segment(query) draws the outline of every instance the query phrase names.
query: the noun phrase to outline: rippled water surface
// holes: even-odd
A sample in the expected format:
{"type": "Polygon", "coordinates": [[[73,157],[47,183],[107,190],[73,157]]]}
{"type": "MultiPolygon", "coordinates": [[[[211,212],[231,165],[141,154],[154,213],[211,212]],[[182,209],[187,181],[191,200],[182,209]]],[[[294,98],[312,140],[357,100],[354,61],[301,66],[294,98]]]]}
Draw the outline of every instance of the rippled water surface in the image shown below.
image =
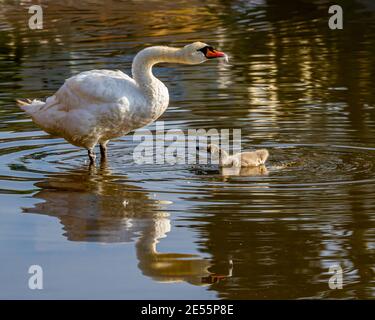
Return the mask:
{"type": "Polygon", "coordinates": [[[44,12],[44,30],[28,30],[28,1],[0,1],[0,258],[0,298],[149,298],[204,299],[325,298],[375,298],[375,292],[375,33],[375,7],[372,1],[344,1],[344,30],[331,31],[328,27],[328,2],[259,0],[255,1],[91,1],[42,1],[44,12]],[[110,143],[108,162],[89,169],[85,151],[40,131],[15,104],[15,98],[41,98],[53,94],[68,77],[79,72],[96,68],[119,69],[129,73],[134,55],[144,47],[159,44],[180,46],[199,40],[211,44],[228,53],[231,64],[223,64],[212,61],[196,66],[160,64],[154,73],[170,88],[171,105],[162,117],[166,129],[242,129],[242,149],[267,147],[271,155],[266,168],[244,170],[236,175],[208,166],[176,165],[140,165],[133,162],[133,150],[136,145],[131,134],[110,143]],[[44,290],[28,290],[28,267],[35,264],[42,266],[44,273],[44,290]],[[329,290],[330,267],[338,263],[343,269],[344,286],[342,290],[329,290]]]}

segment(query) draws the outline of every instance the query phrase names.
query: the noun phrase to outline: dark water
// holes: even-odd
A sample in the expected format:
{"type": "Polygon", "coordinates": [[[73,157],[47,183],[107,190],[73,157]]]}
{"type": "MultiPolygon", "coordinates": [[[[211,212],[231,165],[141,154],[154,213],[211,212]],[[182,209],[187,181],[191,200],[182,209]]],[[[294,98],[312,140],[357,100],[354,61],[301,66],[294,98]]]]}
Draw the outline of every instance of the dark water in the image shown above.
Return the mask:
{"type": "Polygon", "coordinates": [[[328,2],[324,1],[189,1],[66,1],[42,1],[44,9],[44,30],[28,30],[28,4],[21,5],[16,1],[2,1],[0,5],[0,247],[0,298],[185,298],[257,299],[272,298],[373,298],[375,294],[375,86],[375,5],[370,1],[337,1],[344,8],[344,30],[331,31],[328,27],[328,2]],[[170,107],[162,117],[166,129],[231,128],[242,129],[242,148],[267,147],[271,154],[267,170],[260,172],[245,172],[242,176],[222,175],[216,170],[198,170],[190,165],[137,165],[133,163],[132,151],[135,146],[131,135],[110,143],[109,162],[88,170],[86,152],[40,131],[13,103],[16,98],[49,96],[55,92],[66,78],[81,71],[97,68],[121,69],[130,74],[132,57],[145,46],[160,44],[179,46],[198,40],[213,44],[230,55],[230,66],[211,62],[195,66],[161,65],[154,71],[169,88],[171,97],[170,107]],[[44,273],[44,290],[28,289],[28,267],[35,264],[42,266],[44,273]],[[335,264],[342,266],[344,285],[342,290],[328,289],[329,267],[335,264]]]}

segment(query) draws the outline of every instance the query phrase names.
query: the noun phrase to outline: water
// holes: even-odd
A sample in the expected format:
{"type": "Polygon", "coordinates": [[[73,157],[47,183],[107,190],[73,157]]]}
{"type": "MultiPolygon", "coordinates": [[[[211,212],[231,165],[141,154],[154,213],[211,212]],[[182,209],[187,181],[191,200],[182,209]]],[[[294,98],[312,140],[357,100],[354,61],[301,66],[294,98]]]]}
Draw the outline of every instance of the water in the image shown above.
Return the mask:
{"type": "Polygon", "coordinates": [[[0,4],[0,226],[0,255],[1,259],[0,298],[160,298],[208,299],[321,298],[373,298],[375,294],[374,274],[375,224],[375,45],[375,9],[371,1],[344,1],[344,30],[331,31],[328,27],[328,1],[191,1],[83,1],[62,5],[55,1],[44,1],[44,30],[27,29],[28,2],[5,1],[0,4]],[[41,132],[14,103],[15,98],[49,96],[57,90],[66,78],[81,71],[97,68],[122,69],[129,74],[132,57],[145,46],[160,44],[179,46],[198,40],[214,45],[230,55],[230,65],[209,62],[195,66],[161,64],[154,71],[169,88],[171,97],[170,107],[162,117],[166,129],[242,129],[242,148],[267,147],[271,155],[266,170],[243,171],[240,175],[223,174],[215,168],[186,165],[137,165],[133,163],[132,151],[136,144],[130,135],[111,142],[108,162],[89,170],[85,151],[41,132]],[[44,273],[44,290],[28,290],[28,267],[35,264],[42,266],[44,273]],[[341,291],[328,288],[329,267],[338,263],[343,269],[344,286],[341,291]]]}

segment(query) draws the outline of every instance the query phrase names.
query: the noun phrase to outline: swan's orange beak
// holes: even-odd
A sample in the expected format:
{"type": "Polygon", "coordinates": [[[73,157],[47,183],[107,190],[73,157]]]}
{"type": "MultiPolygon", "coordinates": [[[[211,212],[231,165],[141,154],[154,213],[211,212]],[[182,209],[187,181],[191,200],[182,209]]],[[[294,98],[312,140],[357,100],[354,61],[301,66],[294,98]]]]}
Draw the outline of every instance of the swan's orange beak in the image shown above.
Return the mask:
{"type": "Polygon", "coordinates": [[[225,53],[212,49],[212,50],[210,49],[208,50],[207,51],[205,57],[209,59],[215,58],[224,57],[227,55],[225,53]]]}

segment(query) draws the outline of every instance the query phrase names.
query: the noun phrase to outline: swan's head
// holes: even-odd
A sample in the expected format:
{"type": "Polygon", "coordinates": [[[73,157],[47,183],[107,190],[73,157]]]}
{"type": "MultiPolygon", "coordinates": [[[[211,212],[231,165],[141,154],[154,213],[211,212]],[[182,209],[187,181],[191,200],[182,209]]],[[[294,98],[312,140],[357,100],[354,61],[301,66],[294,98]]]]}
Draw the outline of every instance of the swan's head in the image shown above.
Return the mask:
{"type": "Polygon", "coordinates": [[[222,58],[227,59],[227,55],[225,53],[215,50],[213,47],[201,42],[194,42],[194,43],[187,45],[181,49],[181,52],[184,57],[184,59],[186,63],[193,64],[199,64],[208,60],[218,58],[222,58]]]}

